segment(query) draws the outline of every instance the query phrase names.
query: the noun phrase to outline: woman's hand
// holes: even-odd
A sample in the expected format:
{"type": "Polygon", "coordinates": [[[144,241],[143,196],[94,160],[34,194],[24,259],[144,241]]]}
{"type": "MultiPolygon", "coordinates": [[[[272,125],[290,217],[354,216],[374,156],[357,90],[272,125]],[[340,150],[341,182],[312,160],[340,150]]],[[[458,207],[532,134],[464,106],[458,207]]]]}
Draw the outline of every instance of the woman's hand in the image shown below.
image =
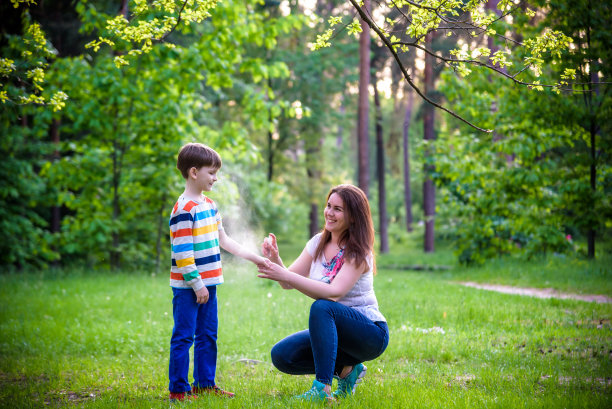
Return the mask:
{"type": "Polygon", "coordinates": [[[265,265],[258,265],[258,277],[263,278],[269,279],[275,281],[282,282],[286,280],[288,276],[291,272],[280,266],[268,260],[267,259],[265,265]]]}
{"type": "Polygon", "coordinates": [[[279,251],[276,238],[273,233],[269,233],[269,236],[265,238],[262,244],[262,254],[267,258],[273,262],[277,264],[283,264],[280,261],[279,251]]]}

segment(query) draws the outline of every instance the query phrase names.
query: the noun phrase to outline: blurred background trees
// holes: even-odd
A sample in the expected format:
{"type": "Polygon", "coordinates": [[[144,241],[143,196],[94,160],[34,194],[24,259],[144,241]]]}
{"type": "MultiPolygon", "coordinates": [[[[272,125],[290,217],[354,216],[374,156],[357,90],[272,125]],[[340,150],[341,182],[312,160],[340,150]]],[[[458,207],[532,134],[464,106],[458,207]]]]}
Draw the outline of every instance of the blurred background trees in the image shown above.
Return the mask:
{"type": "MultiPolygon", "coordinates": [[[[517,2],[515,18],[490,22],[500,36],[475,36],[466,30],[431,31],[423,48],[450,59],[453,49],[488,47],[492,50],[508,50],[507,59],[517,67],[531,54],[517,44],[553,29],[573,39],[570,47],[559,56],[542,55],[541,75],[529,68],[520,73],[522,82],[553,84],[573,69],[577,78],[558,89],[530,90],[489,69],[477,69],[465,76],[460,67],[417,48],[400,54],[397,61],[376,34],[363,44],[351,20],[360,16],[349,1],[278,1],[168,2],[173,12],[147,11],[143,2],[77,1],[50,0],[40,4],[2,3],[1,115],[0,224],[7,238],[0,243],[1,264],[17,269],[39,268],[52,264],[164,270],[168,263],[167,217],[184,184],[175,166],[177,150],[186,142],[201,141],[218,150],[224,161],[221,180],[210,196],[218,202],[231,234],[255,246],[264,232],[273,231],[284,240],[302,242],[321,228],[325,194],[334,183],[366,183],[373,209],[381,252],[401,247],[409,234],[423,235],[424,250],[434,251],[434,241],[452,245],[462,263],[478,263],[504,255],[535,256],[566,253],[595,257],[608,241],[612,226],[609,55],[612,45],[610,6],[580,0],[517,2]],[[465,120],[496,132],[484,133],[423,101],[404,77],[407,72],[418,89],[465,120]],[[150,27],[128,41],[118,15],[150,27]],[[310,49],[333,19],[339,19],[327,48],[310,49]],[[360,71],[366,69],[369,87],[360,89],[360,71]],[[360,64],[360,50],[369,54],[369,65],[360,64]],[[201,18],[190,8],[200,3],[201,18]]],[[[420,34],[409,30],[418,13],[409,3],[399,2],[391,9],[372,3],[370,15],[403,43],[414,42],[420,34]]],[[[491,15],[500,15],[492,1],[479,5],[491,15]]]]}

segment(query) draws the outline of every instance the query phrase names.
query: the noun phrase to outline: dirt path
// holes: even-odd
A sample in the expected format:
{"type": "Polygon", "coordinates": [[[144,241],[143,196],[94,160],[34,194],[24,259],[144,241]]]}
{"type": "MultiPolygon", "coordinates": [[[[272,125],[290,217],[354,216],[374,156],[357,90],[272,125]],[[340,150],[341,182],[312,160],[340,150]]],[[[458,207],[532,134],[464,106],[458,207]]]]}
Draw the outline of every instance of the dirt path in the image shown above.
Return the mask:
{"type": "Polygon", "coordinates": [[[579,294],[563,293],[557,290],[550,288],[525,288],[502,285],[485,284],[470,282],[460,282],[459,284],[470,287],[509,294],[513,294],[536,297],[539,298],[550,298],[569,299],[580,300],[589,302],[604,303],[612,303],[612,298],[601,295],[589,295],[579,294]]]}

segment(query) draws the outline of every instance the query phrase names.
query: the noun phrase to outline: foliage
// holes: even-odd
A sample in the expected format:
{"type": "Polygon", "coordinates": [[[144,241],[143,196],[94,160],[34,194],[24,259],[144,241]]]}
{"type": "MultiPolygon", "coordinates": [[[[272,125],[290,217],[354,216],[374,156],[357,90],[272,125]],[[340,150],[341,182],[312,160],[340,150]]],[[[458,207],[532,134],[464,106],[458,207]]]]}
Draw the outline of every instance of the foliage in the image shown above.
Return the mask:
{"type": "MultiPolygon", "coordinates": [[[[475,134],[464,128],[446,129],[442,143],[437,146],[438,182],[449,190],[446,203],[453,205],[457,212],[455,224],[460,259],[465,262],[479,262],[504,254],[522,253],[530,257],[543,252],[565,253],[584,248],[578,244],[591,229],[603,238],[612,225],[610,163],[612,153],[607,126],[603,125],[592,139],[591,123],[606,123],[606,108],[611,100],[603,91],[601,96],[549,92],[539,93],[526,92],[484,75],[474,76],[468,83],[446,75],[442,88],[452,105],[467,117],[497,128],[497,134],[486,136],[475,134]],[[594,189],[591,184],[592,148],[598,151],[595,166],[598,178],[594,189]],[[592,98],[602,108],[594,112],[583,101],[592,98]]],[[[553,77],[584,58],[579,50],[556,61],[555,69],[541,75],[553,77]]],[[[591,10],[576,8],[574,13],[587,13],[591,10]]],[[[593,50],[587,52],[605,56],[593,50]]],[[[528,30],[536,29],[529,24],[528,30]]]]}
{"type": "MultiPolygon", "coordinates": [[[[65,100],[69,97],[62,91],[45,89],[45,79],[50,63],[54,60],[56,52],[46,38],[41,26],[32,20],[28,12],[24,10],[22,17],[23,33],[15,34],[5,34],[0,60],[0,102],[5,108],[11,110],[16,116],[17,106],[30,104],[47,105],[55,112],[62,109],[65,105],[65,100]]],[[[15,2],[15,7],[19,6],[15,2]]]]}
{"type": "Polygon", "coordinates": [[[188,30],[191,25],[196,25],[211,17],[211,12],[217,5],[217,0],[205,0],[177,2],[170,0],[149,3],[145,1],[137,0],[133,2],[133,8],[128,10],[126,6],[118,16],[108,16],[103,20],[104,24],[100,38],[89,43],[85,46],[97,52],[103,43],[122,51],[126,51],[127,58],[123,55],[116,55],[114,59],[115,65],[119,67],[129,64],[129,57],[136,56],[150,52],[154,47],[154,43],[163,41],[178,28],[180,31],[188,30]]]}
{"type": "MultiPolygon", "coordinates": [[[[571,249],[571,243],[565,238],[568,233],[562,222],[562,199],[555,191],[563,180],[560,176],[555,157],[545,156],[545,152],[565,147],[571,136],[567,132],[559,135],[553,130],[546,129],[546,124],[527,120],[498,127],[505,130],[503,141],[494,141],[493,137],[485,137],[468,132],[448,134],[437,146],[436,164],[439,184],[449,189],[444,204],[449,205],[456,211],[455,232],[457,236],[457,251],[461,261],[482,263],[486,259],[521,251],[528,255],[548,251],[566,252],[571,249]],[[513,164],[506,164],[506,157],[512,157],[513,164]]],[[[465,87],[462,102],[473,107],[479,102],[477,91],[473,88],[465,87]],[[474,97],[468,97],[470,91],[474,97]]],[[[491,119],[499,124],[503,121],[498,115],[491,119]]],[[[447,94],[453,100],[452,92],[447,94]]]]}
{"type": "Polygon", "coordinates": [[[59,187],[58,202],[70,211],[63,221],[62,233],[58,239],[65,256],[71,259],[87,256],[92,263],[109,258],[109,251],[120,251],[126,259],[141,263],[152,255],[149,249],[156,248],[147,240],[157,238],[160,227],[156,221],[161,214],[161,203],[171,206],[168,193],[173,191],[173,156],[185,134],[198,134],[199,128],[190,117],[191,112],[185,106],[196,101],[180,96],[185,83],[174,86],[172,70],[155,70],[156,60],[145,61],[129,70],[118,72],[109,58],[98,58],[93,65],[82,58],[64,60],[57,67],[55,80],[68,90],[73,97],[67,108],[61,130],[64,140],[61,160],[55,163],[47,163],[40,175],[59,187]]]}
{"type": "Polygon", "coordinates": [[[37,172],[53,151],[44,141],[45,131],[51,115],[47,112],[37,116],[32,115],[37,112],[37,108],[32,106],[19,106],[13,112],[18,112],[24,121],[20,124],[10,121],[6,111],[0,118],[0,154],[3,158],[0,164],[0,228],[7,235],[0,245],[0,264],[25,267],[28,263],[38,268],[51,260],[55,260],[57,256],[52,247],[52,238],[48,228],[46,203],[48,199],[45,182],[38,177],[37,172]],[[28,122],[31,118],[33,123],[28,122]]]}
{"type": "MultiPolygon", "coordinates": [[[[61,89],[71,95],[61,116],[57,115],[53,119],[61,121],[59,146],[53,146],[44,140],[50,128],[51,116],[45,109],[30,110],[36,127],[26,124],[18,133],[19,122],[5,110],[1,117],[13,132],[10,139],[3,139],[3,150],[17,158],[3,171],[7,186],[1,224],[11,233],[16,228],[26,229],[30,242],[6,241],[6,263],[19,265],[61,257],[62,263],[110,264],[115,267],[121,262],[149,269],[167,250],[167,213],[182,189],[180,177],[175,169],[176,152],[183,143],[196,140],[210,144],[224,157],[255,167],[259,157],[257,148],[250,142],[249,133],[266,129],[273,118],[261,106],[289,106],[286,101],[274,98],[266,80],[288,75],[286,65],[281,61],[266,63],[253,54],[253,49],[275,46],[277,37],[302,23],[294,17],[267,19],[265,25],[261,23],[266,16],[256,10],[257,2],[225,2],[214,9],[209,19],[174,32],[171,38],[175,43],[154,44],[147,52],[129,54],[132,63],[117,70],[115,52],[102,48],[98,54],[58,59],[48,71],[46,90],[61,89]],[[52,206],[62,206],[64,214],[60,233],[52,235],[46,228],[47,213],[52,206]],[[30,131],[42,142],[43,150],[35,144],[25,147],[26,136],[30,131]],[[14,222],[12,217],[40,205],[42,209],[14,222]],[[15,198],[28,204],[18,211],[8,201],[15,198]],[[36,160],[25,161],[29,149],[40,149],[36,160]],[[60,159],[56,161],[43,154],[56,148],[60,159]],[[47,254],[41,260],[40,252],[47,254]]],[[[84,31],[95,30],[109,18],[90,1],[77,4],[84,31]]],[[[260,200],[255,205],[266,206],[260,200]]]]}

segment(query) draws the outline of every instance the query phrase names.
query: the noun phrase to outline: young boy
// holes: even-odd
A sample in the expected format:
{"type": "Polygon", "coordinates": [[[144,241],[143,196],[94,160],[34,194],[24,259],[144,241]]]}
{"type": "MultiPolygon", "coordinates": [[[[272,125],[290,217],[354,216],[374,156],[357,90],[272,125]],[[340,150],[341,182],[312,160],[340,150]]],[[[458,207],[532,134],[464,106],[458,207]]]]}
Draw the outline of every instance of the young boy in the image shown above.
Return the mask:
{"type": "Polygon", "coordinates": [[[169,223],[172,249],[172,263],[170,281],[173,293],[173,310],[174,326],[171,339],[169,371],[170,400],[182,400],[188,397],[193,398],[198,394],[209,393],[233,398],[233,393],[222,390],[215,383],[218,326],[216,286],[223,283],[220,255],[220,247],[233,254],[258,264],[265,263],[265,259],[248,250],[229,237],[224,231],[221,217],[214,202],[201,192],[210,191],[217,180],[217,173],[222,163],[217,152],[203,144],[189,143],[182,147],[178,154],[177,167],[186,181],[185,190],[174,206],[169,223]],[[188,383],[189,351],[194,343],[193,387],[188,383]]]}

